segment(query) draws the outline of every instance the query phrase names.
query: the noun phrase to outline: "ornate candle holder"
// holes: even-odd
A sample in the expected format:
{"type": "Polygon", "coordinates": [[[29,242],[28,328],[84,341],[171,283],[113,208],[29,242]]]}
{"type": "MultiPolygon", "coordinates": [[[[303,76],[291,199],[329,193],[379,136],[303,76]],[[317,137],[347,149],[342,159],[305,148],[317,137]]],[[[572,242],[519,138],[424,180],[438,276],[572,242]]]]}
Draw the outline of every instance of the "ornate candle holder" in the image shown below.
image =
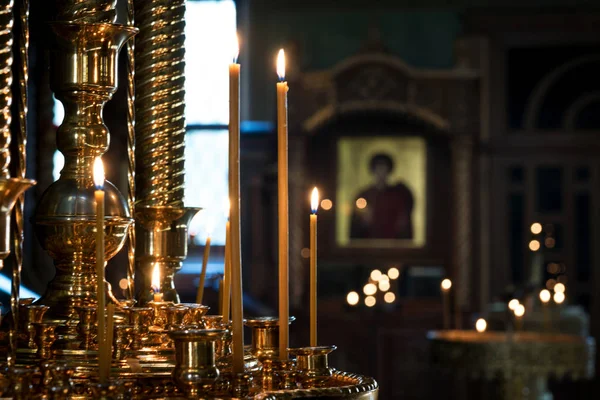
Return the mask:
{"type": "Polygon", "coordinates": [[[317,388],[326,386],[333,374],[332,370],[328,364],[328,355],[338,347],[333,345],[331,346],[303,347],[289,350],[291,355],[296,357],[296,380],[300,388],[317,388]]]}
{"type": "Polygon", "coordinates": [[[184,320],[185,325],[191,328],[204,329],[208,328],[206,325],[204,318],[210,307],[204,305],[193,303],[181,303],[188,308],[188,312],[184,320]]]}
{"type": "MultiPolygon", "coordinates": [[[[251,353],[261,361],[268,359],[272,359],[277,357],[279,353],[279,319],[276,317],[259,317],[257,318],[251,318],[246,320],[246,326],[250,327],[252,332],[252,338],[251,353]]],[[[289,319],[289,324],[296,320],[292,315],[289,319]]]]}
{"type": "Polygon", "coordinates": [[[35,180],[15,178],[0,178],[0,271],[3,267],[3,262],[10,253],[10,217],[16,200],[29,188],[36,184],[35,180]]]}
{"type": "Polygon", "coordinates": [[[190,397],[196,398],[208,392],[219,376],[219,371],[216,366],[215,351],[215,342],[225,334],[225,330],[213,329],[211,330],[189,330],[171,331],[169,334],[175,344],[176,363],[173,373],[173,379],[180,389],[190,397]]]}
{"type": "Polygon", "coordinates": [[[37,350],[37,358],[41,360],[46,360],[51,358],[52,354],[52,346],[55,340],[55,330],[57,325],[53,323],[47,323],[39,322],[33,324],[35,329],[35,339],[37,350]]]}
{"type": "MultiPolygon", "coordinates": [[[[56,275],[39,303],[50,306],[51,310],[44,319],[64,322],[69,321],[70,334],[74,335],[78,317],[75,310],[76,306],[96,304],[97,277],[95,267],[95,242],[96,238],[94,186],[92,178],[92,165],[95,158],[103,155],[108,150],[109,132],[102,118],[102,110],[117,88],[118,53],[123,44],[137,32],[136,28],[107,23],[80,23],[56,22],[51,25],[56,40],[51,48],[51,87],[65,107],[65,119],[57,131],[57,147],[65,157],[65,165],[58,180],[45,191],[38,205],[34,219],[37,235],[43,247],[55,261],[56,275]]],[[[105,260],[109,260],[123,247],[131,220],[124,196],[107,180],[104,185],[105,195],[105,260]]],[[[117,302],[108,288],[107,295],[109,301],[117,302]]]]}
{"type": "Polygon", "coordinates": [[[38,349],[35,340],[35,336],[36,332],[34,324],[41,322],[44,315],[49,308],[49,307],[42,305],[37,305],[29,304],[20,306],[21,331],[23,334],[21,337],[20,345],[30,349],[38,349]]]}
{"type": "Polygon", "coordinates": [[[168,206],[156,206],[138,205],[136,209],[136,227],[140,230],[137,239],[136,258],[139,270],[144,274],[144,287],[141,293],[146,294],[139,300],[143,304],[151,300],[150,279],[153,268],[157,265],[160,269],[161,283],[160,291],[163,295],[163,300],[175,303],[180,303],[179,296],[174,285],[174,274],[180,270],[183,262],[187,256],[188,226],[193,217],[199,212],[201,208],[180,208],[168,206]]]}
{"type": "Polygon", "coordinates": [[[142,349],[144,344],[142,339],[147,335],[149,326],[150,325],[153,313],[153,308],[149,307],[131,307],[129,310],[129,321],[133,329],[132,341],[131,348],[134,352],[142,349]]]}

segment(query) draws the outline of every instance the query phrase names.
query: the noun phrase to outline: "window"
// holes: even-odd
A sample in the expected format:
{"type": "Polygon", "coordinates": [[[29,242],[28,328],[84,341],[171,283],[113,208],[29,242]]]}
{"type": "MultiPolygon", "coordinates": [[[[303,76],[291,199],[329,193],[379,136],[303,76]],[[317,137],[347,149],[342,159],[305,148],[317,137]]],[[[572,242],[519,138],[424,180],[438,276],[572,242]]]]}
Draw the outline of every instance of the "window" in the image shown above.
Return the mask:
{"type": "Polygon", "coordinates": [[[191,222],[190,229],[197,244],[204,244],[208,230],[212,230],[211,237],[213,245],[224,245],[227,200],[228,196],[228,142],[229,98],[228,65],[232,62],[236,29],[236,12],[234,0],[200,0],[187,2],[186,11],[186,121],[187,125],[186,146],[186,205],[202,207],[206,210],[191,222]]]}

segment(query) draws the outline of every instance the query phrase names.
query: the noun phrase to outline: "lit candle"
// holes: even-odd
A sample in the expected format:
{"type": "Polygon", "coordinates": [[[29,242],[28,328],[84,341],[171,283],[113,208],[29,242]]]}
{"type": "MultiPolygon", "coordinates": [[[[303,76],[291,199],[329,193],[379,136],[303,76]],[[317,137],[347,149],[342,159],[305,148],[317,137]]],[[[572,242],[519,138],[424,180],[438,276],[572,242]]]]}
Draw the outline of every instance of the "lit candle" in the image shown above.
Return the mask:
{"type": "Polygon", "coordinates": [[[211,239],[210,233],[211,229],[210,228],[210,224],[207,223],[207,237],[204,248],[203,259],[200,277],[198,289],[197,294],[196,303],[202,304],[203,300],[203,296],[204,290],[207,265],[210,253],[211,239]]]}
{"type": "Polygon", "coordinates": [[[281,360],[288,360],[289,334],[289,239],[288,172],[288,129],[287,98],[288,86],[285,80],[285,57],[283,49],[280,49],[277,60],[277,72],[280,82],[277,83],[277,119],[278,125],[277,129],[278,139],[278,232],[279,284],[279,355],[281,360]]]}
{"type": "Polygon", "coordinates": [[[160,291],[161,284],[160,283],[160,271],[158,263],[155,263],[152,274],[151,283],[151,287],[153,291],[153,300],[156,302],[162,302],[163,300],[163,295],[160,291]]]}
{"type": "Polygon", "coordinates": [[[312,192],[311,199],[311,208],[312,212],[310,216],[310,346],[315,347],[317,346],[317,214],[316,214],[319,202],[319,194],[317,188],[315,187],[312,192]]]}
{"type": "Polygon", "coordinates": [[[443,305],[443,326],[445,330],[450,329],[450,320],[451,316],[450,305],[450,301],[449,297],[451,286],[452,288],[452,283],[450,279],[445,279],[441,282],[441,286],[443,305]]]}
{"type": "Polygon", "coordinates": [[[105,180],[103,163],[100,157],[97,157],[94,162],[93,169],[93,178],[95,187],[96,217],[96,263],[97,285],[97,320],[99,353],[99,373],[101,382],[105,384],[107,377],[105,374],[106,368],[106,359],[105,354],[106,341],[105,318],[105,296],[104,243],[104,208],[105,204],[104,181],[105,180]]]}
{"type": "Polygon", "coordinates": [[[550,302],[552,296],[551,295],[550,291],[546,289],[544,289],[540,291],[539,296],[542,306],[544,326],[545,329],[548,330],[551,328],[551,324],[549,310],[549,300],[550,302]]]}
{"type": "Polygon", "coordinates": [[[224,271],[223,282],[222,305],[221,315],[223,316],[223,321],[230,321],[230,315],[231,271],[231,227],[229,218],[230,214],[230,201],[228,198],[226,211],[227,215],[226,228],[226,234],[224,254],[224,271]]]}
{"type": "Polygon", "coordinates": [[[230,109],[229,132],[229,187],[231,204],[230,219],[230,250],[231,257],[230,268],[231,274],[232,338],[232,368],[234,373],[244,373],[243,300],[241,252],[240,187],[240,113],[239,109],[240,101],[240,66],[237,62],[239,46],[236,40],[236,49],[234,61],[229,67],[230,77],[230,109]]]}
{"type": "Polygon", "coordinates": [[[514,309],[515,321],[516,331],[518,331],[522,330],[523,322],[523,317],[525,313],[525,307],[521,304],[520,304],[514,309]]]}

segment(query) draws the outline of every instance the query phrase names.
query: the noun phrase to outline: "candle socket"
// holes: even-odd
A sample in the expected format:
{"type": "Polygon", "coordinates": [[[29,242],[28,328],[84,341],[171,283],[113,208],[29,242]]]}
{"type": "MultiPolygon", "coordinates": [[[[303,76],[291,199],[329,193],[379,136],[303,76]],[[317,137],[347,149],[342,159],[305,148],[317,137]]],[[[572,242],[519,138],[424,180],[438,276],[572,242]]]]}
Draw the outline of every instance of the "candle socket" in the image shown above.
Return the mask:
{"type": "Polygon", "coordinates": [[[193,303],[181,303],[188,308],[188,312],[184,319],[184,323],[187,327],[192,328],[201,329],[205,329],[209,328],[205,323],[204,318],[208,311],[209,311],[210,307],[204,305],[193,303]]]}
{"type": "Polygon", "coordinates": [[[326,386],[331,378],[332,374],[332,370],[328,364],[328,355],[338,347],[333,346],[304,347],[289,350],[291,355],[296,356],[296,361],[297,383],[300,388],[317,388],[326,386]]]}
{"type": "Polygon", "coordinates": [[[149,307],[131,307],[129,310],[129,323],[133,328],[131,348],[134,352],[143,349],[144,341],[148,333],[149,326],[151,322],[153,314],[153,308],[149,307]]]}
{"type": "Polygon", "coordinates": [[[77,326],[77,332],[78,334],[77,339],[79,343],[79,349],[84,350],[97,350],[98,348],[95,340],[98,334],[96,325],[97,319],[97,308],[93,306],[80,306],[75,308],[79,315],[79,322],[77,326]]]}
{"type": "Polygon", "coordinates": [[[115,327],[115,333],[113,341],[113,359],[120,360],[124,359],[133,341],[133,333],[134,329],[132,325],[128,325],[117,324],[115,327]]]}
{"type": "Polygon", "coordinates": [[[238,373],[233,375],[231,385],[231,394],[233,398],[238,399],[243,399],[247,398],[252,394],[253,382],[253,376],[250,374],[245,372],[243,373],[238,373]]]}
{"type": "Polygon", "coordinates": [[[38,349],[35,340],[35,336],[36,332],[34,324],[41,322],[45,313],[50,308],[46,306],[42,305],[27,304],[19,307],[23,312],[20,313],[20,317],[22,324],[22,333],[20,336],[20,344],[24,347],[31,349],[38,349]]]}
{"type": "Polygon", "coordinates": [[[127,389],[123,384],[122,380],[113,378],[109,378],[108,381],[103,383],[99,382],[94,382],[90,385],[91,393],[93,399],[104,400],[116,400],[124,398],[127,389]]]}
{"type": "Polygon", "coordinates": [[[174,342],[175,346],[175,367],[172,374],[175,382],[179,389],[183,391],[188,397],[196,398],[207,393],[215,382],[219,376],[219,371],[216,366],[215,349],[215,341],[221,338],[226,332],[221,329],[212,329],[210,330],[178,330],[169,332],[169,335],[174,342]]]}
{"type": "Polygon", "coordinates": [[[138,231],[137,237],[136,258],[138,269],[144,276],[143,282],[144,286],[141,292],[148,294],[139,299],[141,305],[153,300],[150,277],[155,266],[159,267],[161,279],[159,292],[163,294],[163,301],[168,301],[179,304],[180,300],[174,284],[174,274],[180,270],[183,262],[187,256],[188,226],[193,217],[202,209],[198,208],[188,207],[181,208],[166,206],[151,206],[141,205],[136,207],[136,227],[138,231]]]}
{"type": "Polygon", "coordinates": [[[4,394],[4,397],[12,398],[14,400],[24,400],[31,399],[34,395],[33,390],[34,388],[33,381],[36,370],[23,367],[13,367],[8,369],[9,387],[7,393],[4,394]]]}
{"type": "MultiPolygon", "coordinates": [[[[276,317],[260,317],[258,318],[251,318],[246,320],[246,326],[251,327],[252,339],[251,352],[255,357],[261,361],[278,357],[279,353],[279,319],[276,317]]],[[[289,318],[289,325],[296,319],[293,316],[289,318]]]]}
{"type": "Polygon", "coordinates": [[[74,371],[63,362],[47,361],[42,364],[42,383],[44,395],[48,398],[54,400],[65,400],[69,399],[72,391],[71,377],[74,371]]]}
{"type": "Polygon", "coordinates": [[[52,355],[52,349],[51,349],[56,337],[55,334],[56,324],[52,323],[45,323],[39,322],[33,324],[35,331],[35,339],[37,350],[37,358],[44,360],[49,359],[52,355]]]}

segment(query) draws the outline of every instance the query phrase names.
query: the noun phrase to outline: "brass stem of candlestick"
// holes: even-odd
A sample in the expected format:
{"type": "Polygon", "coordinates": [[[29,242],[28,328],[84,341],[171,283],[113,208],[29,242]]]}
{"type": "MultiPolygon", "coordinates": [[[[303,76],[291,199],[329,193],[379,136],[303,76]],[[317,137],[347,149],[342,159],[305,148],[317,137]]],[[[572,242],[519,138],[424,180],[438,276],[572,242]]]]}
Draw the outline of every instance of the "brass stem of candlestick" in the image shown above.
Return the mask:
{"type": "MultiPolygon", "coordinates": [[[[65,155],[65,164],[59,180],[53,183],[42,196],[35,214],[36,233],[43,247],[55,261],[56,275],[39,303],[52,307],[44,319],[60,322],[69,321],[70,334],[75,335],[75,327],[78,317],[74,307],[96,304],[97,275],[95,267],[96,213],[92,175],[92,165],[95,158],[103,155],[108,150],[109,132],[102,118],[102,110],[117,88],[118,53],[123,44],[137,32],[136,28],[108,23],[80,23],[56,22],[51,25],[55,41],[51,48],[51,87],[65,107],[65,119],[57,131],[57,147],[65,155]]],[[[115,186],[106,180],[104,187],[105,195],[105,259],[110,260],[124,245],[128,228],[132,221],[125,199],[115,186]]],[[[107,298],[114,299],[108,286],[107,298]]]]}
{"type": "Polygon", "coordinates": [[[159,266],[161,279],[161,291],[164,300],[179,303],[180,299],[174,284],[174,274],[181,269],[182,263],[187,256],[188,226],[193,217],[199,212],[200,208],[183,208],[144,206],[139,205],[136,208],[136,219],[138,230],[136,255],[138,264],[138,270],[144,277],[140,303],[144,304],[151,299],[151,275],[155,266],[159,266]]]}
{"type": "Polygon", "coordinates": [[[328,355],[338,347],[333,345],[331,346],[305,347],[301,348],[290,349],[290,354],[296,357],[296,371],[297,375],[296,380],[300,388],[316,388],[326,386],[332,375],[332,370],[329,366],[328,361],[328,355]]]}

